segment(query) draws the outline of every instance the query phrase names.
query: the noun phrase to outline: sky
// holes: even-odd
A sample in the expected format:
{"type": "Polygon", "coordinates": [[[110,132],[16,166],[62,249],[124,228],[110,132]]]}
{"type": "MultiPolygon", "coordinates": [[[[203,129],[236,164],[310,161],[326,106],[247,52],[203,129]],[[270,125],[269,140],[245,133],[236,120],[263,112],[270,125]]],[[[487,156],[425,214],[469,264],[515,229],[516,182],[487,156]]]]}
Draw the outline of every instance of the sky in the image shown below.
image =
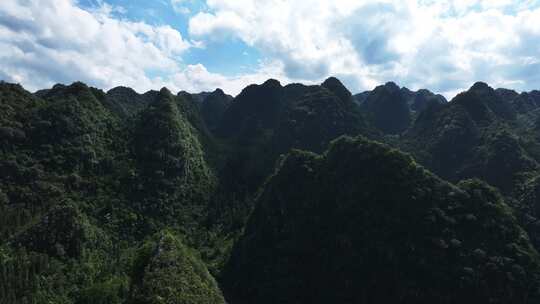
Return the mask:
{"type": "Polygon", "coordinates": [[[31,91],[49,87],[57,83],[80,81],[105,90],[118,86],[129,86],[140,92],[167,87],[173,91],[185,90],[190,92],[211,91],[218,87],[235,96],[247,85],[275,78],[283,84],[295,82],[310,84],[319,83],[329,76],[338,77],[353,93],[369,90],[390,80],[414,90],[424,88],[451,97],[480,80],[494,86],[524,91],[540,88],[540,0],[334,0],[29,0],[0,0],[0,80],[21,84],[31,91]]]}

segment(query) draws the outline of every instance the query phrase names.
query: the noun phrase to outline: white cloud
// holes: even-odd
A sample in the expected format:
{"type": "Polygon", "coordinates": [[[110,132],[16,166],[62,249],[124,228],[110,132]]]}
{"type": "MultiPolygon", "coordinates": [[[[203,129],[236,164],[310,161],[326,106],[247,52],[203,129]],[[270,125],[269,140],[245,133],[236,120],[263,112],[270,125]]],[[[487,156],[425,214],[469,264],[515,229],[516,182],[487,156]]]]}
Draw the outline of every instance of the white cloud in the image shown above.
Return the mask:
{"type": "Polygon", "coordinates": [[[271,77],[285,79],[279,64],[262,63],[257,71],[243,75],[227,77],[210,72],[201,64],[183,66],[181,57],[189,48],[202,47],[201,43],[188,41],[176,30],[169,26],[157,26],[115,18],[113,12],[124,14],[125,10],[100,2],[100,6],[90,10],[84,10],[77,6],[75,0],[1,0],[0,5],[0,79],[23,84],[27,89],[34,90],[49,87],[57,82],[68,83],[79,80],[100,88],[107,89],[120,85],[129,86],[141,92],[166,86],[173,91],[186,90],[195,92],[220,87],[230,94],[238,94],[245,85],[254,82],[261,82],[271,77]]]}
{"type": "Polygon", "coordinates": [[[330,75],[340,75],[353,90],[366,89],[390,79],[413,88],[425,87],[449,94],[469,86],[475,81],[483,80],[495,85],[510,85],[518,89],[531,89],[540,77],[540,70],[534,71],[529,63],[540,61],[540,9],[537,1],[493,0],[380,0],[376,1],[358,0],[329,1],[321,0],[289,1],[285,0],[207,0],[208,12],[201,12],[190,19],[189,32],[192,37],[209,41],[236,38],[256,48],[269,59],[281,62],[286,75],[294,80],[319,81],[330,75]]]}
{"type": "Polygon", "coordinates": [[[171,6],[173,7],[174,11],[180,14],[185,15],[190,14],[191,12],[191,10],[186,6],[186,2],[190,1],[188,0],[171,0],[171,6]]]}
{"type": "Polygon", "coordinates": [[[202,64],[188,65],[186,69],[181,72],[174,75],[166,85],[177,90],[185,90],[189,92],[212,91],[218,88],[223,89],[226,93],[235,95],[241,92],[247,85],[255,83],[262,83],[270,78],[278,79],[284,84],[291,82],[282,72],[282,67],[280,63],[276,62],[268,62],[260,65],[257,71],[237,76],[225,76],[218,74],[209,72],[202,64]]]}
{"type": "Polygon", "coordinates": [[[190,34],[197,36],[202,36],[212,32],[212,35],[208,37],[214,40],[220,40],[226,38],[230,34],[236,33],[242,31],[243,27],[248,25],[243,19],[234,12],[226,11],[222,12],[219,12],[215,14],[211,14],[202,12],[197,14],[194,18],[190,19],[190,34]]]}
{"type": "Polygon", "coordinates": [[[80,9],[71,0],[29,1],[4,0],[0,4],[0,69],[4,75],[10,75],[11,80],[21,82],[30,89],[42,88],[56,82],[70,82],[78,79],[103,88],[124,84],[147,90],[155,85],[155,80],[147,77],[148,71],[167,71],[179,64],[174,59],[191,46],[177,31],[168,26],[151,26],[147,24],[115,19],[110,16],[111,6],[106,6],[91,12],[80,9]]]}
{"type": "MultiPolygon", "coordinates": [[[[450,95],[471,85],[474,81],[483,80],[495,86],[509,86],[520,90],[531,89],[540,81],[540,6],[537,0],[375,0],[342,0],[338,1],[316,0],[207,0],[203,10],[190,18],[188,39],[170,26],[160,26],[124,19],[127,10],[101,2],[99,7],[88,10],[81,9],[75,0],[1,0],[0,5],[0,78],[21,83],[31,90],[47,87],[57,82],[69,83],[77,79],[105,89],[118,85],[128,85],[140,91],[167,86],[172,90],[212,90],[217,86],[234,95],[250,83],[276,78],[285,83],[295,81],[314,83],[332,75],[339,77],[354,91],[371,88],[381,83],[392,80],[413,89],[426,88],[450,95]],[[258,50],[264,62],[238,76],[226,76],[208,71],[203,62],[186,66],[181,59],[189,49],[210,48],[230,39],[239,39],[258,50]]],[[[163,0],[180,8],[193,7],[191,0],[163,0]]]]}

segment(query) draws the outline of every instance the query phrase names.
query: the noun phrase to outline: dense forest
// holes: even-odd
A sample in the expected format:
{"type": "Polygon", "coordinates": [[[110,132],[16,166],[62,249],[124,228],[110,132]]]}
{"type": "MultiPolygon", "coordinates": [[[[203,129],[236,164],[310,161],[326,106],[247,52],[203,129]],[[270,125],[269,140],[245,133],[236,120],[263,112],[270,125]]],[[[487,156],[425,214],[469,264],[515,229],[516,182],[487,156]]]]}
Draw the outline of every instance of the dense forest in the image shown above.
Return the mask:
{"type": "Polygon", "coordinates": [[[176,94],[165,88],[141,94],[124,86],[105,91],[77,82],[31,93],[18,84],[0,82],[0,304],[149,304],[399,303],[540,303],[540,91],[520,93],[479,83],[450,100],[426,90],[412,91],[391,82],[355,96],[333,76],[320,85],[282,84],[275,79],[247,87],[235,98],[219,90],[194,94],[182,91],[176,94]]]}

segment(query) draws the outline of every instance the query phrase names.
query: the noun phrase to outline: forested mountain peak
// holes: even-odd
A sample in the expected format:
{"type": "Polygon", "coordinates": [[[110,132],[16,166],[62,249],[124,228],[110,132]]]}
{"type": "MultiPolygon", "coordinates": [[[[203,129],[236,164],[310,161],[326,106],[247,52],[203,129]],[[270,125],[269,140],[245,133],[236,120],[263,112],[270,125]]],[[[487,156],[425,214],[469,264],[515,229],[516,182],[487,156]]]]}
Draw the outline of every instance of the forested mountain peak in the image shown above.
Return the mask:
{"type": "Polygon", "coordinates": [[[279,80],[273,79],[267,79],[262,85],[263,87],[272,88],[281,88],[282,86],[279,80]]]}
{"type": "Polygon", "coordinates": [[[334,77],[331,77],[327,79],[321,84],[321,86],[326,88],[334,93],[337,97],[341,99],[342,101],[347,102],[351,101],[352,97],[352,95],[350,91],[341,83],[341,81],[334,77]]]}
{"type": "Polygon", "coordinates": [[[131,88],[122,86],[118,86],[107,91],[106,93],[107,95],[112,97],[113,96],[119,98],[125,98],[127,102],[128,101],[135,100],[139,95],[136,91],[131,88]]]}
{"type": "Polygon", "coordinates": [[[224,303],[223,291],[230,303],[303,303],[400,302],[405,303],[460,302],[526,303],[527,299],[536,299],[540,281],[538,249],[540,245],[539,212],[540,141],[537,91],[518,93],[478,83],[450,101],[425,89],[413,91],[390,82],[355,97],[337,78],[330,77],[320,85],[280,84],[276,79],[249,86],[234,98],[221,90],[192,94],[184,91],[174,94],[166,88],[140,94],[128,87],[117,87],[105,92],[78,82],[32,93],[17,85],[0,82],[0,274],[9,280],[0,280],[0,298],[8,303],[42,302],[67,303],[144,303],[163,300],[190,303],[224,303]]]}
{"type": "Polygon", "coordinates": [[[488,90],[489,91],[494,90],[486,83],[481,81],[477,81],[479,82],[474,83],[469,90],[470,91],[484,91],[488,90]]]}
{"type": "Polygon", "coordinates": [[[371,92],[369,94],[361,106],[369,114],[371,121],[376,128],[387,134],[399,134],[407,129],[411,120],[411,112],[406,98],[402,95],[399,87],[393,82],[388,83],[377,87],[371,92]]]}
{"type": "Polygon", "coordinates": [[[133,271],[134,279],[130,289],[130,303],[154,303],[156,299],[156,294],[159,295],[158,301],[165,301],[169,303],[204,304],[224,304],[225,302],[217,284],[206,268],[203,262],[183,244],[179,238],[169,231],[163,231],[153,236],[142,245],[137,254],[133,271]]]}
{"type": "Polygon", "coordinates": [[[416,164],[410,157],[388,147],[361,138],[353,139],[344,137],[334,141],[322,156],[294,150],[282,161],[278,171],[270,178],[260,196],[243,236],[235,248],[224,278],[225,291],[229,301],[236,303],[339,303],[373,302],[428,303],[433,301],[451,303],[482,301],[524,303],[539,296],[537,288],[524,287],[531,283],[536,284],[540,271],[536,252],[510,210],[496,190],[479,181],[465,181],[455,186],[441,180],[416,164]]]}
{"type": "Polygon", "coordinates": [[[481,82],[477,82],[467,91],[459,94],[451,101],[462,106],[463,106],[477,123],[483,124],[492,122],[494,119],[499,118],[509,120],[514,119],[516,114],[512,108],[510,103],[502,99],[501,97],[495,90],[485,83],[481,82]]]}
{"type": "Polygon", "coordinates": [[[400,87],[394,82],[390,81],[382,85],[377,87],[376,89],[377,91],[377,88],[382,89],[380,88],[385,88],[387,90],[391,91],[395,91],[400,90],[400,87]]]}
{"type": "Polygon", "coordinates": [[[220,88],[216,88],[212,93],[211,91],[211,94],[216,96],[220,96],[222,97],[226,95],[224,91],[220,88]]]}

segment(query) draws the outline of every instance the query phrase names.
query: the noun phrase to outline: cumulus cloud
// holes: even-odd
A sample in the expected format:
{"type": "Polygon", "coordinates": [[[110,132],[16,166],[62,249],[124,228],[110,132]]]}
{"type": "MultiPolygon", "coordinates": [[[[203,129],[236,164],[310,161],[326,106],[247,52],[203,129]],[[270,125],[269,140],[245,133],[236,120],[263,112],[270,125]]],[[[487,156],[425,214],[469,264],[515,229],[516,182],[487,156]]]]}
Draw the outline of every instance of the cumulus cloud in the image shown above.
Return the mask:
{"type": "Polygon", "coordinates": [[[189,21],[189,33],[193,37],[210,41],[233,38],[240,39],[249,45],[256,48],[265,56],[282,64],[285,75],[295,80],[319,81],[330,75],[341,75],[353,90],[367,89],[382,82],[393,80],[413,88],[426,87],[450,95],[469,86],[473,82],[479,80],[487,81],[496,86],[507,86],[522,90],[534,88],[540,75],[540,71],[532,68],[540,63],[540,10],[538,1],[495,0],[381,0],[375,1],[351,0],[335,1],[317,0],[295,1],[273,0],[206,0],[209,12],[200,12],[189,21]]]}
{"type": "Polygon", "coordinates": [[[203,64],[188,65],[181,73],[177,73],[165,84],[169,87],[185,90],[189,92],[212,91],[217,88],[221,88],[226,92],[230,94],[236,95],[249,84],[258,83],[262,83],[270,78],[276,78],[285,84],[291,81],[282,73],[283,67],[279,62],[266,62],[261,64],[255,72],[234,76],[224,76],[220,74],[209,72],[203,64]],[[180,83],[182,88],[177,88],[180,83]]]}
{"type": "Polygon", "coordinates": [[[197,44],[187,40],[175,29],[169,26],[156,26],[141,22],[134,22],[113,17],[113,12],[122,13],[123,9],[103,3],[99,7],[89,10],[80,9],[73,0],[2,0],[0,4],[0,79],[23,84],[27,89],[34,90],[49,87],[55,83],[68,83],[79,80],[100,88],[106,89],[120,85],[130,86],[141,92],[166,86],[173,90],[190,90],[195,91],[215,89],[218,85],[228,92],[235,94],[241,90],[241,83],[259,80],[265,77],[270,77],[269,69],[263,66],[257,72],[237,77],[226,77],[209,72],[203,65],[182,65],[182,55],[197,44]]]}
{"type": "Polygon", "coordinates": [[[190,13],[188,37],[184,37],[178,30],[167,25],[156,25],[124,19],[127,10],[99,1],[99,7],[85,10],[78,6],[76,0],[1,0],[0,5],[0,79],[20,83],[32,90],[48,87],[57,82],[67,83],[77,80],[105,89],[118,85],[128,85],[140,91],[167,86],[172,90],[201,91],[220,87],[234,95],[248,84],[276,77],[284,83],[295,82],[317,83],[329,76],[338,76],[353,91],[368,89],[391,80],[414,89],[428,88],[450,97],[479,79],[493,85],[523,90],[535,89],[540,77],[540,3],[535,0],[313,0],[207,0],[203,6],[190,0],[165,0],[180,13],[190,13]],[[193,48],[210,48],[216,45],[227,45],[228,40],[239,40],[256,49],[262,58],[258,66],[249,66],[251,71],[233,77],[210,72],[203,64],[185,64],[182,58],[193,48]],[[198,12],[185,10],[194,7],[203,8],[198,12]]]}
{"type": "Polygon", "coordinates": [[[117,84],[124,84],[146,88],[152,86],[152,80],[145,75],[148,70],[167,70],[178,63],[173,59],[191,46],[183,39],[179,32],[168,26],[151,26],[147,24],[114,19],[109,15],[110,9],[102,9],[91,12],[80,9],[71,0],[29,1],[3,0],[0,5],[0,70],[6,75],[10,75],[8,80],[20,82],[32,89],[42,88],[56,82],[69,82],[75,80],[81,80],[100,87],[110,87],[117,84]]]}

